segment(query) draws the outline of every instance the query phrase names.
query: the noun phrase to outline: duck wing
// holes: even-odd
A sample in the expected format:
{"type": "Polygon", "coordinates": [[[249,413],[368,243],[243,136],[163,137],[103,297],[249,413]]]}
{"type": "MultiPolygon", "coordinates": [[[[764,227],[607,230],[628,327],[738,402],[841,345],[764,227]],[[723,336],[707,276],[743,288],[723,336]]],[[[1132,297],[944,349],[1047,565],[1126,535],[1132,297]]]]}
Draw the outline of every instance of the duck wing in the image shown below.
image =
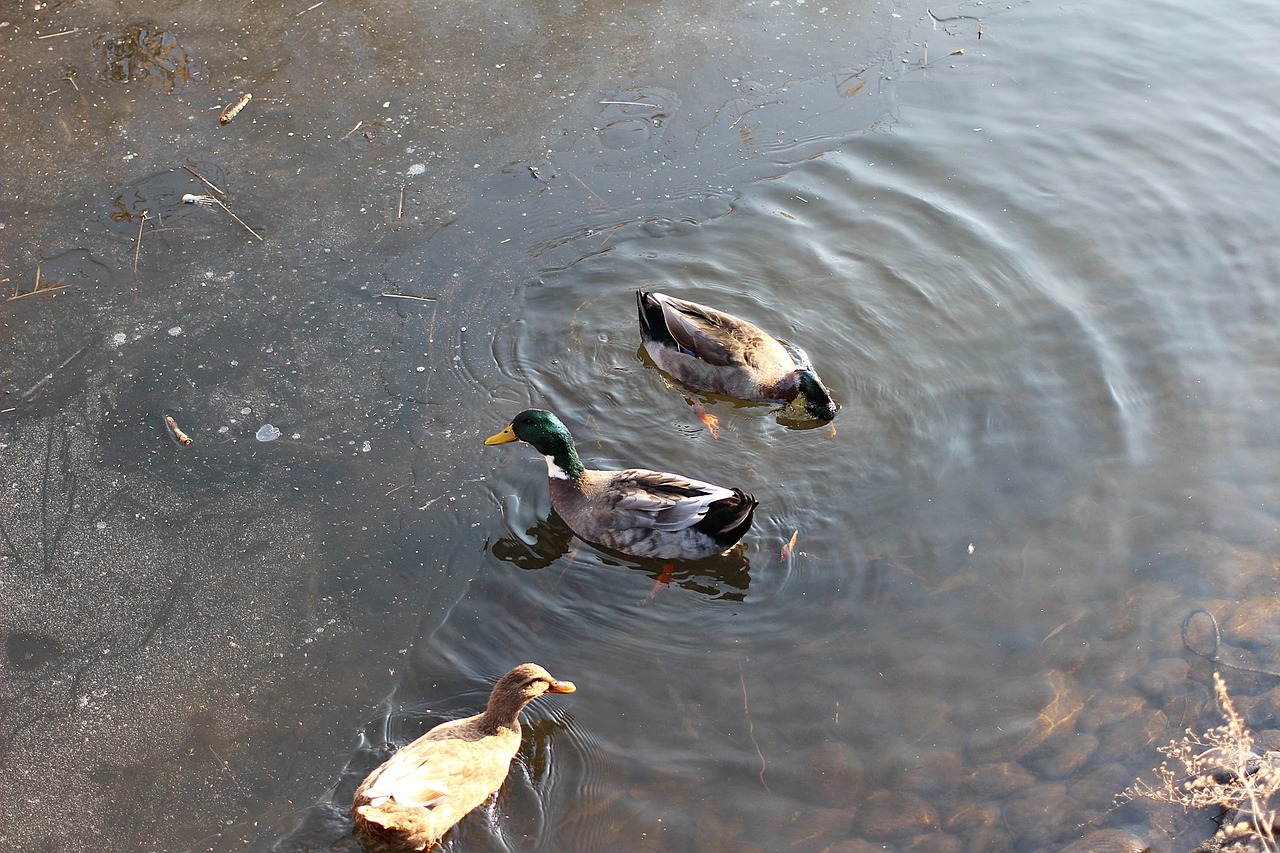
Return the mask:
{"type": "Polygon", "coordinates": [[[713,365],[722,367],[742,364],[746,352],[763,334],[758,328],[734,316],[697,304],[658,293],[639,293],[642,331],[651,340],[673,347],[713,365]]]}
{"type": "Polygon", "coordinates": [[[398,762],[393,766],[387,766],[361,792],[362,797],[368,801],[368,805],[379,807],[390,800],[402,806],[431,809],[438,806],[448,798],[451,781],[456,785],[459,775],[467,772],[466,766],[455,757],[436,755],[427,760],[398,762]]]}
{"type": "Polygon", "coordinates": [[[464,731],[470,736],[471,720],[461,720],[443,724],[397,753],[374,775],[367,779],[357,794],[366,798],[375,806],[390,799],[403,806],[433,809],[455,798],[478,802],[498,787],[505,776],[518,742],[513,747],[508,738],[489,738],[474,740],[470,737],[450,737],[454,731],[464,731]]]}
{"type": "Polygon", "coordinates": [[[693,527],[703,520],[714,503],[735,496],[735,490],[669,473],[642,469],[630,469],[614,472],[593,514],[598,524],[618,529],[644,528],[668,532],[680,531],[693,527]]]}

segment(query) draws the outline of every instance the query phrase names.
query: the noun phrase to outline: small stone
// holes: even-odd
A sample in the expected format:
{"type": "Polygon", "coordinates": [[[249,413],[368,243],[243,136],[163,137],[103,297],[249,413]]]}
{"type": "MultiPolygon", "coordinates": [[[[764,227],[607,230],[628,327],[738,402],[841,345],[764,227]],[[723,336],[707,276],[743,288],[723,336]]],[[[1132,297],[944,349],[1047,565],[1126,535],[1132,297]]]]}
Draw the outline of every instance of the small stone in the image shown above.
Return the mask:
{"type": "Polygon", "coordinates": [[[1189,663],[1184,658],[1164,658],[1152,662],[1147,668],[1138,674],[1137,686],[1146,696],[1162,705],[1173,695],[1182,695],[1186,688],[1190,669],[1189,663]]]}
{"type": "Polygon", "coordinates": [[[1020,841],[1019,849],[1027,849],[1045,845],[1060,837],[1067,819],[1066,798],[1066,785],[1062,783],[1050,783],[1038,782],[1029,788],[1010,797],[1004,804],[1003,812],[1008,823],[1020,841]]]}
{"type": "Polygon", "coordinates": [[[865,805],[865,810],[861,812],[861,827],[866,834],[874,838],[885,839],[892,838],[908,830],[920,830],[937,829],[939,825],[937,815],[924,799],[912,793],[886,790],[880,790],[871,794],[865,805]]]}
{"type": "Polygon", "coordinates": [[[1035,777],[1019,764],[1007,762],[982,765],[969,775],[969,785],[983,798],[1001,798],[1028,787],[1035,783],[1035,777]]]}
{"type": "Polygon", "coordinates": [[[1112,689],[1094,696],[1082,713],[1079,722],[1079,730],[1094,732],[1139,714],[1150,707],[1148,701],[1137,693],[1117,685],[1112,689]]]}
{"type": "Polygon", "coordinates": [[[965,847],[959,838],[937,832],[918,835],[907,844],[905,848],[906,853],[962,853],[965,847]]]}
{"type": "Polygon", "coordinates": [[[1092,832],[1065,848],[1061,853],[1149,853],[1150,846],[1134,833],[1125,830],[1105,829],[1092,832]]]}
{"type": "Polygon", "coordinates": [[[909,772],[903,782],[909,789],[922,793],[927,793],[954,790],[963,777],[963,759],[957,751],[950,749],[934,749],[922,752],[917,755],[909,772]]]}
{"type": "Polygon", "coordinates": [[[1280,598],[1269,597],[1251,599],[1240,605],[1222,625],[1224,642],[1254,651],[1270,649],[1280,643],[1280,598]]]}

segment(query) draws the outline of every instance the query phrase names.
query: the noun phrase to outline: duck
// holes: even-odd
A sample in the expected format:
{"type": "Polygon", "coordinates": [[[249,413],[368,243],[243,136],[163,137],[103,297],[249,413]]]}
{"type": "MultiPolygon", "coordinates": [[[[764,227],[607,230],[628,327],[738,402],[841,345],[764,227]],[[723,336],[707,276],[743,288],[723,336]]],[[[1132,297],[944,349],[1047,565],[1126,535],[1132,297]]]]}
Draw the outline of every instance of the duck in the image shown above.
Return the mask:
{"type": "Polygon", "coordinates": [[[558,680],[539,664],[525,663],[512,669],[494,684],[484,713],[439,724],[394,754],[366,777],[354,795],[351,815],[366,850],[428,850],[438,843],[448,830],[500,788],[522,740],[518,715],[531,701],[546,693],[572,694],[577,688],[571,681],[558,680]]]}
{"type": "Polygon", "coordinates": [[[690,388],[753,402],[799,403],[810,418],[825,422],[833,419],[839,407],[802,350],[775,337],[745,319],[693,302],[660,293],[638,290],[637,297],[642,346],[658,367],[690,388]]]}
{"type": "Polygon", "coordinates": [[[634,557],[668,560],[693,560],[719,555],[732,548],[749,530],[758,501],[743,489],[721,486],[675,474],[640,468],[621,470],[591,470],[582,463],[569,430],[555,414],[541,409],[526,409],[515,416],[507,427],[484,441],[489,447],[519,440],[529,443],[546,459],[552,507],[579,538],[634,557]]]}

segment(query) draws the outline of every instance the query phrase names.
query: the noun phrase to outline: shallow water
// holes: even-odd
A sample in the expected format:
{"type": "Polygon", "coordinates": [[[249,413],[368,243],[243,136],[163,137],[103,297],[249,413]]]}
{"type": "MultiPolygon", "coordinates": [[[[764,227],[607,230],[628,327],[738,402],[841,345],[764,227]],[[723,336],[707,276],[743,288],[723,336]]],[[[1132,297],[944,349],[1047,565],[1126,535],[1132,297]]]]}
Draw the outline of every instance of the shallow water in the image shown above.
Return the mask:
{"type": "Polygon", "coordinates": [[[1202,814],[1112,801],[1184,727],[1214,725],[1208,663],[1183,645],[1182,620],[1202,606],[1222,620],[1226,678],[1255,730],[1278,729],[1274,653],[1277,364],[1277,67],[1271,56],[1280,16],[1268,5],[1090,3],[842,8],[806,3],[384,5],[377,13],[332,1],[275,11],[228,3],[217,16],[184,4],[47,6],[0,29],[15,68],[4,94],[40,145],[5,138],[4,284],[23,298],[1,303],[5,514],[0,566],[5,612],[3,841],[13,849],[339,849],[352,844],[344,811],[357,782],[388,753],[439,721],[479,710],[492,680],[518,661],[536,660],[580,689],[530,706],[525,746],[499,801],[450,835],[445,850],[1058,850],[1098,829],[1128,829],[1157,850],[1189,850],[1213,829],[1202,814]],[[530,404],[558,412],[590,465],[657,467],[748,489],[762,502],[743,549],[675,569],[621,558],[575,539],[550,512],[543,463],[529,446],[480,444],[530,404]],[[639,352],[633,291],[656,288],[740,314],[804,347],[844,408],[830,426],[802,430],[766,406],[699,397],[724,430],[713,437],[682,393],[639,352]],[[212,182],[260,241],[218,207],[183,204],[182,194],[211,192],[184,164],[212,182]],[[255,99],[227,126],[217,109],[249,89],[255,99]],[[166,412],[194,439],[184,448],[165,432],[166,412]]]}

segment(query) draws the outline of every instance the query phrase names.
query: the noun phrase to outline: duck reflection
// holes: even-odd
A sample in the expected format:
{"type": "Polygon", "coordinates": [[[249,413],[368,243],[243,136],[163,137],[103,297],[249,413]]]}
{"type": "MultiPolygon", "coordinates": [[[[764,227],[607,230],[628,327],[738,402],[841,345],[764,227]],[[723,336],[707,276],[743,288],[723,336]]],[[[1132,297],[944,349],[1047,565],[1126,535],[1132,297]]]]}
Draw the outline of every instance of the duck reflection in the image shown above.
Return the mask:
{"type": "Polygon", "coordinates": [[[556,513],[552,512],[547,518],[538,521],[521,534],[513,530],[490,544],[489,549],[497,558],[526,570],[545,569],[563,558],[592,557],[600,564],[639,571],[654,581],[654,586],[644,603],[652,601],[665,586],[672,585],[716,599],[743,601],[749,586],[749,561],[741,544],[724,554],[696,560],[667,561],[640,559],[575,539],[573,533],[556,513]]]}

